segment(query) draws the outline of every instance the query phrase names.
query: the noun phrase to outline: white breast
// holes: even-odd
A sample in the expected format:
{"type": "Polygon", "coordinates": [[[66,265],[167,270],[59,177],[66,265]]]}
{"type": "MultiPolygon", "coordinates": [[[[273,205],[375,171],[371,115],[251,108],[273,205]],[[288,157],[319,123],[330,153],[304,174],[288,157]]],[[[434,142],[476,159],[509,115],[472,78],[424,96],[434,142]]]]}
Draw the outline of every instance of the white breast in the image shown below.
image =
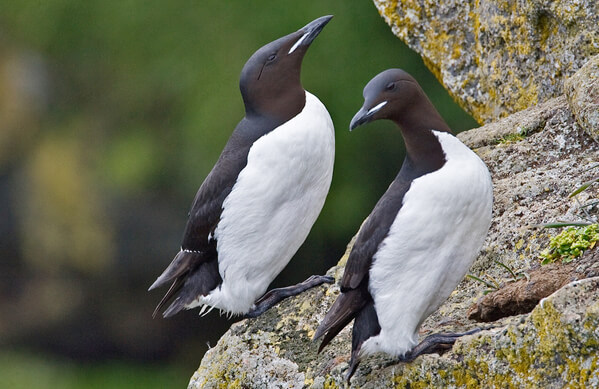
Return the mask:
{"type": "Polygon", "coordinates": [[[266,290],[268,286],[286,265],[304,241],[321,210],[331,183],[334,159],[334,130],[331,118],[325,107],[315,96],[306,91],[306,103],[302,112],[292,119],[256,141],[249,151],[247,165],[241,172],[230,194],[223,203],[223,210],[219,224],[215,232],[219,257],[219,271],[223,281],[222,285],[205,298],[201,298],[191,306],[205,304],[234,313],[245,313],[266,290]]]}
{"type": "Polygon", "coordinates": [[[403,205],[373,260],[370,276],[369,290],[373,296],[381,330],[379,335],[368,340],[362,345],[362,352],[368,353],[383,351],[393,355],[403,355],[417,343],[417,331],[422,321],[442,304],[464,276],[479,252],[491,223],[492,199],[492,182],[487,168],[477,155],[452,135],[434,131],[446,155],[446,162],[442,168],[414,180],[403,200],[403,205]]]}

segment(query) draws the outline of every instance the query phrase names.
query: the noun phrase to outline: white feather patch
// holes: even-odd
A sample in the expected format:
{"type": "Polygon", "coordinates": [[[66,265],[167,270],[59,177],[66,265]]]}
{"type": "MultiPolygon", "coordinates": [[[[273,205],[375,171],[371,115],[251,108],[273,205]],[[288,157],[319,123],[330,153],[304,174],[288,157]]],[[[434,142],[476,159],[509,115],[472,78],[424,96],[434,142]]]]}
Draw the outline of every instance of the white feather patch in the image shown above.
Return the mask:
{"type": "Polygon", "coordinates": [[[289,54],[293,53],[305,39],[309,34],[310,33],[305,33],[305,34],[301,36],[298,40],[290,49],[288,53],[289,54]]]}
{"type": "Polygon", "coordinates": [[[305,108],[295,117],[256,141],[249,151],[247,165],[240,173],[237,181],[223,204],[223,210],[218,227],[214,232],[219,256],[219,271],[223,281],[220,287],[214,290],[207,296],[201,296],[186,308],[206,304],[236,314],[248,312],[257,298],[265,292],[268,286],[286,265],[304,241],[321,210],[331,183],[334,159],[334,130],[331,118],[325,107],[315,96],[307,92],[305,108]]]}
{"type": "Polygon", "coordinates": [[[373,114],[380,110],[380,109],[388,103],[387,101],[383,101],[374,107],[370,109],[367,113],[367,115],[373,114]]]}
{"type": "Polygon", "coordinates": [[[387,236],[379,247],[370,270],[369,290],[373,297],[381,330],[380,334],[365,341],[361,353],[368,354],[381,351],[394,355],[403,355],[417,344],[418,338],[417,331],[422,322],[444,302],[464,276],[477,256],[486,236],[491,221],[492,201],[492,182],[487,168],[477,155],[451,134],[433,131],[439,140],[447,160],[441,169],[420,177],[413,181],[403,200],[403,205],[396,217],[387,236]]]}

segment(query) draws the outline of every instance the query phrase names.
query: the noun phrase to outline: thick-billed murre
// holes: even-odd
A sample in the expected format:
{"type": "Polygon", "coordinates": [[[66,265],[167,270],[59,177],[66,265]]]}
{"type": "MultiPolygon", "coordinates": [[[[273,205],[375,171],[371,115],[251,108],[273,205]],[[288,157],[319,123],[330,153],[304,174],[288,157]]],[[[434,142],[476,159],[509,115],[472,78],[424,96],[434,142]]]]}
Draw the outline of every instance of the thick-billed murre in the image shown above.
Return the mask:
{"type": "Polygon", "coordinates": [[[334,159],[334,127],[328,111],[318,98],[304,90],[299,79],[302,60],[309,46],[333,16],[324,16],[313,21],[297,31],[263,46],[250,57],[241,72],[240,87],[246,113],[233,132],[214,167],[199,189],[192,204],[180,251],[150,289],[173,283],[155,311],[154,315],[168,302],[174,299],[162,316],[169,317],[182,310],[202,306],[202,310],[216,308],[229,314],[256,316],[284,298],[325,282],[333,282],[331,277],[313,276],[299,285],[273,290],[264,295],[268,286],[287,264],[306,238],[322,208],[331,183],[334,159]]]}
{"type": "Polygon", "coordinates": [[[354,318],[351,359],[346,380],[351,378],[362,356],[381,351],[397,357],[402,361],[411,361],[419,355],[450,347],[461,334],[441,334],[431,335],[418,344],[418,330],[423,321],[443,303],[466,273],[479,252],[490,226],[493,199],[491,178],[486,166],[476,154],[455,137],[414,78],[401,69],[389,69],[375,76],[364,88],[364,104],[351,121],[350,130],[369,122],[380,119],[390,119],[399,126],[406,146],[406,156],[399,173],[375,207],[360,230],[349,256],[340,286],[341,292],[316,331],[314,339],[324,336],[319,352],[354,318]]]}

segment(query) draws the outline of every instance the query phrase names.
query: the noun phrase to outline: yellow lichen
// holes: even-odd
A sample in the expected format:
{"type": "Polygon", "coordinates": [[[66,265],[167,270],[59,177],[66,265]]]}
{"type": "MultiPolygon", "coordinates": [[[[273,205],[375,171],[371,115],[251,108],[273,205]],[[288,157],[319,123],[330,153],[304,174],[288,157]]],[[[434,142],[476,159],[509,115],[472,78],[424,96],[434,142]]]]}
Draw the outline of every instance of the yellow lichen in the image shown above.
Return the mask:
{"type": "Polygon", "coordinates": [[[428,383],[423,381],[419,379],[412,379],[406,376],[399,375],[394,377],[393,382],[396,388],[404,388],[408,387],[412,389],[424,389],[428,387],[428,383]]]}
{"type": "Polygon", "coordinates": [[[455,380],[456,385],[460,387],[467,388],[480,388],[480,383],[466,370],[455,369],[453,372],[453,376],[455,380]]]}
{"type": "Polygon", "coordinates": [[[517,242],[516,242],[515,246],[516,250],[518,250],[522,248],[524,244],[524,240],[522,239],[521,239],[517,242]]]}
{"type": "Polygon", "coordinates": [[[327,377],[325,380],[323,387],[323,389],[338,389],[339,387],[333,377],[327,376],[327,377]]]}

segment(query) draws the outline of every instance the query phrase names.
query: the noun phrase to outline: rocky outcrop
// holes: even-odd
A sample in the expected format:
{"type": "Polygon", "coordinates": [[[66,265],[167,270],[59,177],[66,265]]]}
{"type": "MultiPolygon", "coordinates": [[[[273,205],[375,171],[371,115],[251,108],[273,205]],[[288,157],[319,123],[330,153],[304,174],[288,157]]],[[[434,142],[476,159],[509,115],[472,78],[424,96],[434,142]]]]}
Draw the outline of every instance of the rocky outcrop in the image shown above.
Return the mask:
{"type": "MultiPolygon", "coordinates": [[[[395,364],[388,357],[370,358],[352,381],[351,387],[372,388],[416,387],[421,388],[449,388],[453,387],[486,388],[499,387],[530,388],[599,387],[599,334],[595,333],[599,325],[599,277],[571,283],[546,299],[528,315],[515,317],[503,325],[459,340],[451,352],[442,356],[426,355],[409,364],[395,364]]],[[[317,357],[315,347],[308,338],[315,327],[316,319],[304,317],[311,300],[305,300],[304,305],[292,304],[287,309],[300,308],[296,312],[277,322],[272,315],[258,328],[250,322],[243,321],[233,326],[214,349],[209,350],[201,366],[191,379],[189,388],[303,388],[330,388],[343,387],[341,374],[347,366],[347,356],[342,352],[336,354],[328,351],[317,357]]],[[[309,293],[311,299],[321,297],[323,290],[309,293]]],[[[344,341],[334,345],[338,353],[340,344],[350,346],[344,341]]],[[[316,311],[322,312],[321,304],[317,304],[316,311]]]]}
{"type": "Polygon", "coordinates": [[[566,81],[565,86],[566,96],[579,125],[599,143],[599,56],[595,56],[584,65],[579,71],[566,81]]]}
{"type": "MultiPolygon", "coordinates": [[[[509,274],[496,260],[515,270],[528,270],[540,267],[539,252],[549,243],[548,231],[538,225],[559,220],[576,220],[582,216],[579,204],[594,196],[588,191],[582,192],[575,201],[567,196],[573,189],[594,177],[596,172],[586,168],[599,160],[599,146],[587,132],[587,122],[574,115],[578,112],[593,114],[587,107],[597,102],[592,99],[576,99],[576,109],[566,96],[560,96],[499,121],[458,135],[462,140],[476,151],[488,165],[493,177],[495,201],[492,226],[481,254],[469,272],[476,277],[509,283],[509,274]]],[[[591,278],[569,284],[543,300],[531,313],[504,318],[483,326],[484,331],[460,339],[453,349],[441,356],[426,355],[409,364],[397,364],[390,356],[380,355],[365,358],[351,382],[351,387],[374,388],[397,387],[534,387],[598,387],[599,380],[599,278],[591,278]]],[[[248,387],[269,388],[327,388],[342,387],[351,346],[349,325],[320,355],[311,339],[319,322],[340,291],[334,284],[319,287],[282,303],[257,319],[243,320],[232,326],[215,347],[208,351],[190,382],[190,388],[248,387]]],[[[483,297],[484,285],[467,278],[458,287],[443,306],[426,320],[421,329],[421,336],[435,332],[467,330],[481,325],[467,319],[468,308],[483,297]]],[[[597,93],[597,87],[582,70],[579,81],[569,83],[573,89],[568,96],[583,92],[576,89],[594,85],[589,93],[597,93]]],[[[339,281],[347,254],[328,273],[339,281]]],[[[584,255],[597,255],[596,249],[584,255]]]]}
{"type": "Polygon", "coordinates": [[[439,1],[417,0],[402,1],[390,0],[374,0],[379,12],[391,27],[394,34],[422,56],[426,64],[456,100],[482,124],[546,101],[563,93],[565,79],[573,74],[593,55],[599,53],[599,2],[592,0],[559,0],[555,1],[535,0],[460,0],[443,0],[439,1]]]}

